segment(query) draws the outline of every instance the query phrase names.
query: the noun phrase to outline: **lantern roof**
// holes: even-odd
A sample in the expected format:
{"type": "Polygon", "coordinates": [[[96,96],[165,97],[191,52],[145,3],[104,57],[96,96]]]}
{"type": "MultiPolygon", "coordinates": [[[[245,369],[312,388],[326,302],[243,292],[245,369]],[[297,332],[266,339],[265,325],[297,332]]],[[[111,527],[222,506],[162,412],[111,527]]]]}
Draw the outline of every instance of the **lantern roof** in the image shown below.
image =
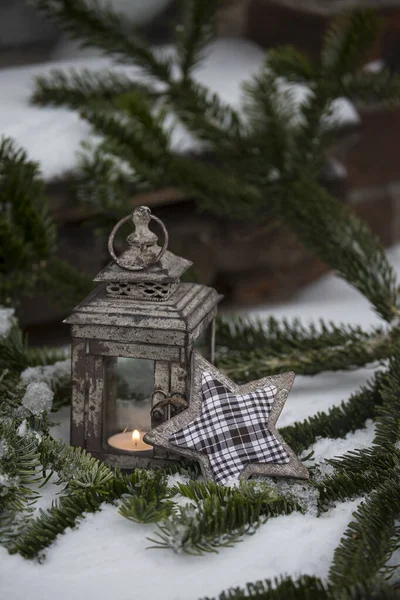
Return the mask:
{"type": "Polygon", "coordinates": [[[159,338],[159,344],[168,343],[167,339],[182,340],[181,335],[188,333],[195,339],[207,323],[209,319],[215,317],[217,305],[222,298],[214,289],[194,283],[179,283],[179,278],[192,263],[167,251],[168,233],[162,221],[153,215],[149,208],[142,206],[135,209],[133,213],[120,221],[111,232],[108,243],[108,248],[113,261],[95,277],[95,281],[102,282],[88,297],[76,307],[71,315],[64,322],[76,326],[74,335],[85,337],[86,326],[90,326],[91,335],[107,339],[107,331],[102,327],[111,327],[113,335],[129,340],[133,337],[132,329],[154,330],[151,334],[144,332],[143,337],[159,338]],[[114,237],[121,225],[132,219],[136,229],[127,238],[129,248],[118,257],[114,250],[114,237]],[[148,228],[151,218],[160,225],[164,234],[164,242],[162,247],[158,246],[158,236],[148,228]],[[168,329],[172,335],[167,334],[168,329]]]}
{"type": "Polygon", "coordinates": [[[138,283],[151,282],[157,284],[167,284],[176,282],[187,269],[191,266],[192,262],[176,255],[167,250],[168,242],[168,233],[162,221],[152,214],[148,207],[140,206],[135,209],[132,214],[120,220],[111,232],[108,243],[108,248],[113,261],[107,266],[95,277],[93,281],[113,283],[138,283]],[[136,229],[126,238],[129,246],[118,258],[114,251],[114,238],[121,225],[131,219],[136,229]],[[148,228],[151,220],[157,222],[162,228],[164,235],[164,242],[162,248],[158,244],[158,236],[148,228]]]}
{"type": "MultiPolygon", "coordinates": [[[[203,285],[191,283],[181,283],[167,300],[162,302],[145,301],[128,298],[108,297],[105,284],[98,286],[88,297],[75,308],[71,315],[63,322],[79,326],[99,326],[99,328],[94,328],[102,339],[106,339],[107,335],[101,330],[101,326],[110,326],[119,328],[153,330],[158,331],[160,336],[160,343],[168,343],[165,331],[192,333],[211,315],[215,316],[216,308],[222,297],[212,288],[203,285]]],[[[127,337],[121,333],[121,339],[128,340],[129,336],[127,332],[127,337]]]]}

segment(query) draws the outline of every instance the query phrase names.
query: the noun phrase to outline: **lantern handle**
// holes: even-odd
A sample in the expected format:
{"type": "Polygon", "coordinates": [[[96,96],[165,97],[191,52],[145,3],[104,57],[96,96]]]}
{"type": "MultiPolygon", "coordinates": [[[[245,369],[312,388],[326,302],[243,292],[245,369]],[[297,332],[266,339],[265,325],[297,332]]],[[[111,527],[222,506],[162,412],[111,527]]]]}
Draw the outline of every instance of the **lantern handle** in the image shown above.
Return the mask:
{"type": "MultiPolygon", "coordinates": [[[[141,270],[154,264],[161,260],[167,249],[169,240],[168,232],[164,224],[159,218],[152,214],[148,207],[142,206],[135,209],[132,214],[121,219],[114,227],[108,239],[108,251],[113,260],[123,269],[132,271],[141,270]],[[157,255],[140,257],[140,264],[136,264],[132,261],[124,261],[114,253],[114,239],[116,234],[122,225],[129,221],[131,218],[140,232],[136,236],[136,232],[128,237],[128,243],[132,246],[136,246],[139,251],[156,245],[157,239],[155,235],[148,228],[148,224],[151,219],[159,224],[164,234],[164,243],[160,251],[157,255]],[[136,238],[132,242],[130,238],[136,238]]],[[[139,257],[135,256],[136,260],[139,257]]]]}

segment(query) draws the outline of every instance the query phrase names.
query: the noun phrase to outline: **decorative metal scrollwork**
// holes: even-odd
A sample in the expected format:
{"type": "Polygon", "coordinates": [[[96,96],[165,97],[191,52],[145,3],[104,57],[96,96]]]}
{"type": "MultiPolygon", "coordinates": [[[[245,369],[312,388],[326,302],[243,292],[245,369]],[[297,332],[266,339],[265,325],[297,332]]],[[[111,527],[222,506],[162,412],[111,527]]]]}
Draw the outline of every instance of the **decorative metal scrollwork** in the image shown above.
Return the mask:
{"type": "Polygon", "coordinates": [[[159,302],[167,300],[176,289],[178,285],[178,282],[166,284],[150,282],[129,283],[121,282],[113,282],[106,286],[107,295],[114,297],[126,297],[139,300],[149,300],[159,302]]]}

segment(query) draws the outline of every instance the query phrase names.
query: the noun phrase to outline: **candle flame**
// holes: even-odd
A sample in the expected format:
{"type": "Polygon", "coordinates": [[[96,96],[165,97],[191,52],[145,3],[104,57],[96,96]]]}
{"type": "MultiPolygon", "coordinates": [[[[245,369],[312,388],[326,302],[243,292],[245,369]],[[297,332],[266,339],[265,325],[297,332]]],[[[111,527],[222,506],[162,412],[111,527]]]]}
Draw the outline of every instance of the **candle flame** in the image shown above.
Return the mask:
{"type": "Polygon", "coordinates": [[[136,442],[139,440],[140,440],[140,433],[136,428],[132,433],[132,440],[136,442]]]}

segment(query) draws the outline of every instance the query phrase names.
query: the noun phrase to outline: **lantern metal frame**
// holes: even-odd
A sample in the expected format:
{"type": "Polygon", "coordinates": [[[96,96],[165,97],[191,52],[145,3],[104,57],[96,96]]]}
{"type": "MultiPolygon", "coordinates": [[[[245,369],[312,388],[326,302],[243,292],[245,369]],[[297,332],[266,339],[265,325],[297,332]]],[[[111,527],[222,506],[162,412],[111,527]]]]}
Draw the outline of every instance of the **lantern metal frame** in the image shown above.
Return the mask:
{"type": "MultiPolygon", "coordinates": [[[[153,216],[147,207],[138,207],[132,216],[136,231],[128,237],[129,249],[119,257],[118,263],[112,261],[94,280],[100,283],[88,297],[79,304],[64,322],[72,325],[72,382],[71,445],[82,447],[110,466],[131,469],[137,467],[145,468],[164,464],[173,458],[163,450],[155,448],[152,455],[126,452],[107,445],[108,400],[107,395],[107,363],[119,357],[154,360],[154,392],[152,396],[152,407],[169,397],[181,395],[190,401],[190,370],[192,350],[197,339],[203,334],[208,348],[208,359],[213,363],[215,338],[215,320],[218,304],[222,298],[213,288],[193,283],[179,283],[180,276],[192,263],[165,250],[169,239],[163,226],[165,237],[163,248],[157,246],[157,236],[147,228],[153,216]]],[[[169,418],[169,411],[165,409],[162,420],[151,417],[152,428],[169,418]]],[[[112,245],[118,224],[110,236],[112,245]]]]}

